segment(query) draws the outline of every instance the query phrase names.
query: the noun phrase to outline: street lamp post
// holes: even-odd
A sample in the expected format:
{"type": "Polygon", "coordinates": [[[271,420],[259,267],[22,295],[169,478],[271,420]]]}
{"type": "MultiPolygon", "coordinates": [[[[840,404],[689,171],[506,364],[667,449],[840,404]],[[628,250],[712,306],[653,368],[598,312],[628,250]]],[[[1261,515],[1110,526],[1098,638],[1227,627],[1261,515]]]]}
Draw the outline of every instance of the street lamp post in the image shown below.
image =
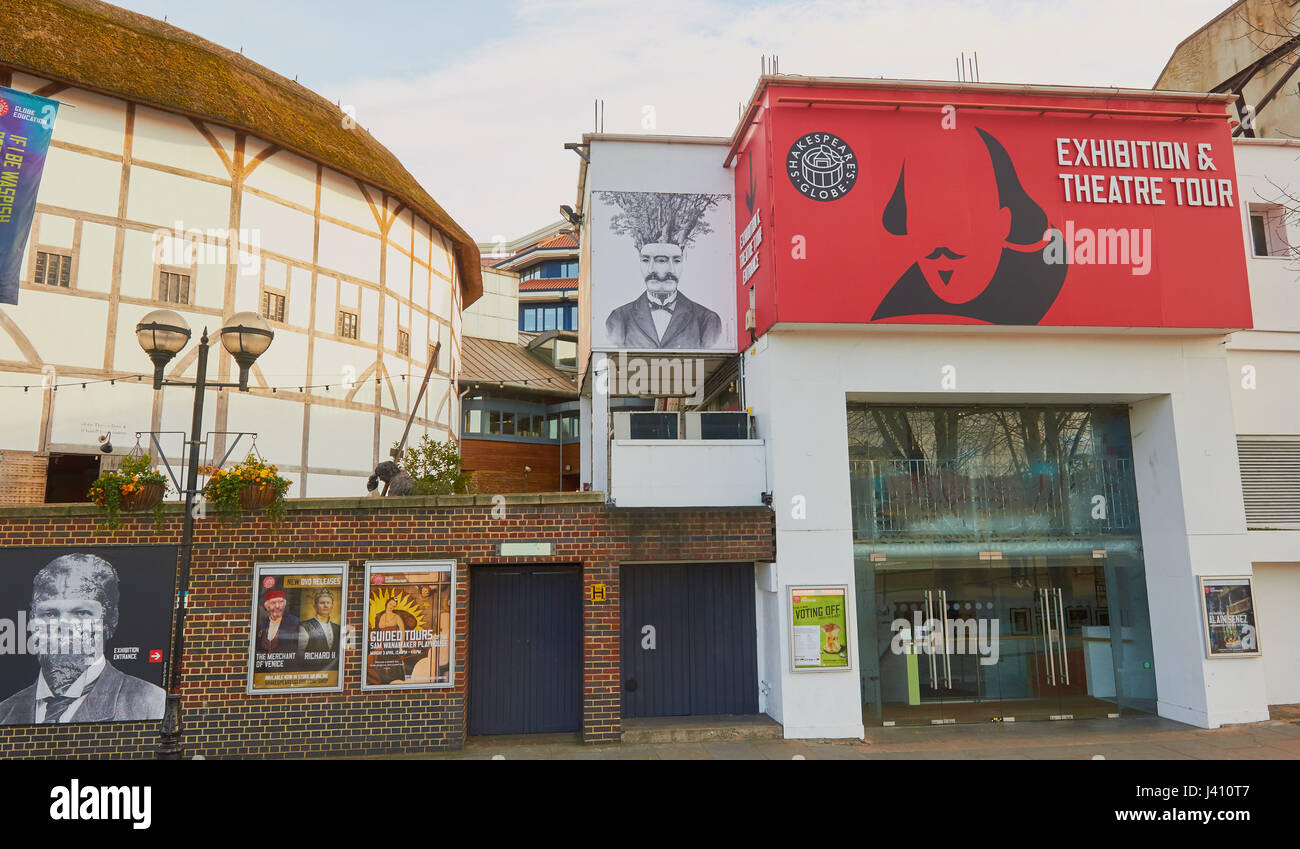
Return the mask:
{"type": "Polygon", "coordinates": [[[158,390],[165,386],[192,387],[195,391],[185,479],[181,566],[178,585],[171,653],[165,675],[166,705],[156,752],[159,759],[180,759],[183,755],[183,729],[180,694],[181,668],[193,546],[194,504],[199,494],[198,473],[204,394],[208,387],[231,388],[248,391],[248,374],[254,362],[269,346],[274,336],[266,321],[253,311],[234,314],[220,331],[222,345],[240,366],[239,383],[209,383],[206,378],[209,338],[205,327],[198,348],[195,382],[164,379],[165,366],[191,338],[189,327],[181,316],[171,310],[156,310],[146,315],[136,327],[137,340],[155,365],[153,388],[158,390]]]}

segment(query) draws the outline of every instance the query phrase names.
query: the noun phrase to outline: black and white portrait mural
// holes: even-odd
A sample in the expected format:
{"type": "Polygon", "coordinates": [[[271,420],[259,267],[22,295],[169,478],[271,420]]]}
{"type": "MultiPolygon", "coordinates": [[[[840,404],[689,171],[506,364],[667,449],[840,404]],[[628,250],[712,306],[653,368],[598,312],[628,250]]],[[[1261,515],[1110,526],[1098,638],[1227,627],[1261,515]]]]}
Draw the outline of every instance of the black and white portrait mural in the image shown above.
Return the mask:
{"type": "Polygon", "coordinates": [[[597,350],[629,350],[736,351],[735,307],[730,194],[599,191],[592,193],[592,349],[597,350]]]}
{"type": "Polygon", "coordinates": [[[88,723],[162,719],[165,702],[163,675],[168,655],[177,555],[176,546],[78,546],[72,547],[7,548],[0,552],[0,725],[88,723]]]}

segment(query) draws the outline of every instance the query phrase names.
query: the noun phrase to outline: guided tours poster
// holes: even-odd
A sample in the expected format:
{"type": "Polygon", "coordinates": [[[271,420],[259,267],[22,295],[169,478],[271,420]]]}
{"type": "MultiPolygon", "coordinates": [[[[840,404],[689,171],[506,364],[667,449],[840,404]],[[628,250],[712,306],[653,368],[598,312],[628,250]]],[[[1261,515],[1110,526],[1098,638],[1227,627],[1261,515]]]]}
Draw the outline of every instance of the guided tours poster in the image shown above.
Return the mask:
{"type": "Polygon", "coordinates": [[[340,691],[343,683],[342,669],[345,637],[345,563],[301,563],[297,564],[256,564],[250,649],[249,693],[340,691]]]}
{"type": "Polygon", "coordinates": [[[790,588],[792,635],[792,665],[795,670],[840,669],[849,667],[846,587],[794,587],[790,588]]]}
{"type": "Polygon", "coordinates": [[[363,689],[435,688],[451,686],[454,606],[454,560],[440,561],[400,561],[367,563],[367,589],[363,654],[363,689]]]}
{"type": "Polygon", "coordinates": [[[1250,577],[1201,577],[1200,583],[1206,631],[1208,657],[1253,657],[1261,654],[1250,577]]]}

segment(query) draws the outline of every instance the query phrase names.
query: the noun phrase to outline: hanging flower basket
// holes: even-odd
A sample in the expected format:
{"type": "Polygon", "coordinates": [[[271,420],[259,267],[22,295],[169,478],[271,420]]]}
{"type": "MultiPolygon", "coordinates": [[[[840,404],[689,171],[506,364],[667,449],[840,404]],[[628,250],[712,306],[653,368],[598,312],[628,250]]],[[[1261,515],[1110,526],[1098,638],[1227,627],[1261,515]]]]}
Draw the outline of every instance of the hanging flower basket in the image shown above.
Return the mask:
{"type": "Polygon", "coordinates": [[[121,519],[121,513],[154,510],[155,526],[162,525],[162,502],[169,488],[166,477],[161,473],[154,470],[152,457],[145,454],[133,455],[124,458],[118,469],[103,472],[93,483],[88,492],[88,498],[103,510],[105,515],[104,528],[108,530],[120,530],[126,526],[121,519]]]}
{"type": "Polygon", "coordinates": [[[133,488],[131,492],[122,495],[120,501],[122,510],[129,512],[152,510],[161,503],[167,490],[167,485],[158,483],[143,483],[133,488]]]}
{"type": "Polygon", "coordinates": [[[247,484],[240,490],[239,499],[242,509],[251,512],[263,510],[276,501],[277,493],[275,489],[269,485],[247,484]]]}
{"type": "Polygon", "coordinates": [[[229,522],[238,522],[244,513],[264,511],[271,524],[278,525],[283,519],[285,494],[292,482],[278,475],[278,468],[251,453],[242,463],[230,469],[204,469],[210,476],[203,493],[206,502],[229,522]]]}

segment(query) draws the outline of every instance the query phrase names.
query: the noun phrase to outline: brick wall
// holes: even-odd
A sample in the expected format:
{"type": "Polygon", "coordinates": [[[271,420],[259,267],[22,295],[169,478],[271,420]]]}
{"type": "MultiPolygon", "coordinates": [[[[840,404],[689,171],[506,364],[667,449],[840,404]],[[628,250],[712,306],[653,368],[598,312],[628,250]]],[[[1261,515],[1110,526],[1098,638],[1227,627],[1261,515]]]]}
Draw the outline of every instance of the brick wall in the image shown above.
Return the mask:
{"type": "MultiPolygon", "coordinates": [[[[466,665],[470,566],[518,563],[496,556],[497,542],[513,539],[553,541],[554,554],[528,563],[582,564],[584,593],[583,739],[589,742],[615,742],[621,735],[618,565],[643,561],[769,561],[775,558],[774,519],[766,507],[728,510],[624,509],[606,507],[601,492],[509,496],[505,517],[494,517],[491,496],[290,500],[285,524],[275,532],[261,518],[226,527],[213,518],[196,523],[182,690],[187,755],[284,757],[423,752],[460,747],[465,735],[466,702],[473,692],[466,665]],[[360,633],[364,606],[364,562],[401,559],[455,558],[458,566],[454,688],[437,690],[360,691],[360,647],[347,652],[343,692],[327,694],[245,694],[254,562],[348,561],[347,619],[360,633]],[[594,582],[607,585],[607,602],[591,603],[589,589],[594,582]]],[[[111,535],[98,531],[99,513],[86,505],[0,509],[0,568],[4,568],[3,547],[36,545],[179,544],[181,522],[178,508],[172,507],[165,530],[154,532],[151,518],[132,517],[126,530],[111,535]]],[[[150,757],[156,744],[158,722],[91,725],[0,726],[0,757],[150,757]]]]}

